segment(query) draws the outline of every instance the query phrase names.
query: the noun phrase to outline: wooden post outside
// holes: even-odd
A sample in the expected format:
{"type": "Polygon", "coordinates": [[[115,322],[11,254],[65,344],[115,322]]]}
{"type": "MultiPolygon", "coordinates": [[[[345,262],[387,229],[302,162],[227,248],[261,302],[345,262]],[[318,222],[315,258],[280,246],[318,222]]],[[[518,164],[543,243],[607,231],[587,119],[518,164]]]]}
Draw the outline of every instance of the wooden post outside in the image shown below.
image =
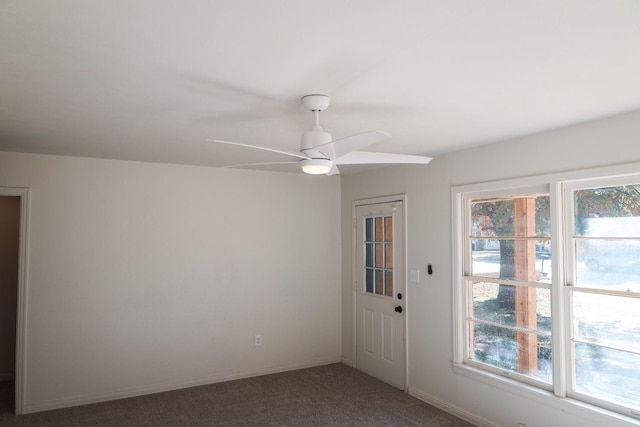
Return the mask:
{"type": "MultiPolygon", "coordinates": [[[[535,240],[517,239],[519,237],[535,237],[535,197],[528,198],[518,198],[514,200],[514,227],[516,240],[514,246],[515,280],[536,282],[535,257],[535,240]]],[[[516,325],[523,328],[537,330],[536,288],[517,286],[515,299],[516,325]]],[[[538,359],[537,354],[537,335],[528,332],[516,331],[516,339],[518,348],[517,353],[518,372],[525,374],[534,374],[537,370],[538,359]]]]}

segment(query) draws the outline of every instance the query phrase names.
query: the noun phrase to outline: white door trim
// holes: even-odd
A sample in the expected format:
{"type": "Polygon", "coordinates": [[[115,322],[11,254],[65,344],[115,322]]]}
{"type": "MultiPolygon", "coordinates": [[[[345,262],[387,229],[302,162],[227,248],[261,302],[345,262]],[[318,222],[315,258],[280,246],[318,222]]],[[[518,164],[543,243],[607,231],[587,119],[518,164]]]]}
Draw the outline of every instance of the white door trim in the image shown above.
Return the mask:
{"type": "Polygon", "coordinates": [[[26,378],[26,324],[27,302],[27,267],[29,218],[30,192],[29,188],[5,187],[0,187],[0,196],[16,196],[20,197],[20,216],[18,274],[16,329],[15,385],[15,412],[17,416],[23,414],[26,378]]]}
{"type": "Polygon", "coordinates": [[[356,234],[357,221],[356,208],[361,206],[394,202],[400,201],[403,206],[403,226],[401,231],[403,238],[403,259],[401,267],[404,271],[404,282],[402,283],[404,299],[403,305],[405,310],[404,318],[404,376],[405,392],[408,392],[408,346],[409,342],[408,327],[408,318],[409,314],[408,305],[408,298],[407,273],[408,269],[407,265],[407,251],[408,247],[407,240],[407,194],[398,194],[373,198],[361,199],[352,201],[352,228],[351,226],[352,236],[351,264],[352,310],[352,361],[353,367],[357,368],[357,359],[356,355],[357,347],[357,318],[356,301],[357,287],[355,278],[357,277],[356,264],[356,253],[357,249],[356,234]]]}

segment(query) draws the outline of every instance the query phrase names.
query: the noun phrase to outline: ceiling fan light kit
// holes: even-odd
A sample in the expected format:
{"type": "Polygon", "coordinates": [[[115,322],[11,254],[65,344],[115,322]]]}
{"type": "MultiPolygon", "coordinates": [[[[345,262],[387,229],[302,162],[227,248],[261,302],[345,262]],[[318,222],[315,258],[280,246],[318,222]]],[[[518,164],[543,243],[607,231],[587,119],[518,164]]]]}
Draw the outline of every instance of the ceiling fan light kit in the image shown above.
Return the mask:
{"type": "Polygon", "coordinates": [[[322,174],[328,174],[333,166],[331,160],[327,159],[303,159],[299,162],[304,173],[317,175],[322,174]]]}
{"type": "MultiPolygon", "coordinates": [[[[300,151],[294,151],[286,148],[272,147],[212,139],[211,142],[241,146],[295,157],[298,161],[284,162],[277,163],[298,163],[304,173],[317,175],[321,174],[334,175],[340,173],[336,165],[347,164],[426,164],[431,161],[431,157],[356,151],[362,148],[386,140],[392,136],[382,131],[371,131],[335,140],[320,126],[319,113],[327,108],[331,100],[328,96],[319,94],[313,94],[302,97],[301,101],[304,106],[314,114],[314,123],[311,129],[301,136],[300,151]]],[[[275,163],[254,163],[229,166],[227,167],[240,167],[266,165],[275,163]]]]}

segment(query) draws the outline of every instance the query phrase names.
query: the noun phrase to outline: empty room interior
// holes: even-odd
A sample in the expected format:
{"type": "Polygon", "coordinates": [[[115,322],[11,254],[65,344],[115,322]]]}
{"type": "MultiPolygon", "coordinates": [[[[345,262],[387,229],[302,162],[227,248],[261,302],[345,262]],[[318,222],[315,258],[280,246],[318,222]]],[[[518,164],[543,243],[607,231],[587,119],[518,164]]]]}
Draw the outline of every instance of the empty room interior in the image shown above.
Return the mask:
{"type": "Polygon", "coordinates": [[[640,426],[640,3],[634,0],[402,1],[156,1],[6,0],[0,2],[0,324],[0,381],[13,381],[15,418],[52,410],[336,364],[360,371],[476,426],[544,426],[640,426]]]}

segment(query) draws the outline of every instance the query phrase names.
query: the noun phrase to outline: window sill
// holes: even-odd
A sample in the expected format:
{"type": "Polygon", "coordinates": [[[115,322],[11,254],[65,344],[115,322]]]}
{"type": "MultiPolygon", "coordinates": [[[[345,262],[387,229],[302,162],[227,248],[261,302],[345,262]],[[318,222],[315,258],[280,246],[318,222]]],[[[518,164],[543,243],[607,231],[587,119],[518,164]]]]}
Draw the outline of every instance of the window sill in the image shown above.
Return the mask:
{"type": "Polygon", "coordinates": [[[604,425],[610,425],[613,420],[617,421],[622,425],[636,426],[640,424],[640,419],[610,411],[579,401],[566,397],[559,397],[548,391],[526,384],[470,366],[458,363],[452,363],[452,371],[455,373],[476,381],[496,388],[511,394],[546,405],[555,409],[582,417],[588,417],[593,420],[604,425]]]}

